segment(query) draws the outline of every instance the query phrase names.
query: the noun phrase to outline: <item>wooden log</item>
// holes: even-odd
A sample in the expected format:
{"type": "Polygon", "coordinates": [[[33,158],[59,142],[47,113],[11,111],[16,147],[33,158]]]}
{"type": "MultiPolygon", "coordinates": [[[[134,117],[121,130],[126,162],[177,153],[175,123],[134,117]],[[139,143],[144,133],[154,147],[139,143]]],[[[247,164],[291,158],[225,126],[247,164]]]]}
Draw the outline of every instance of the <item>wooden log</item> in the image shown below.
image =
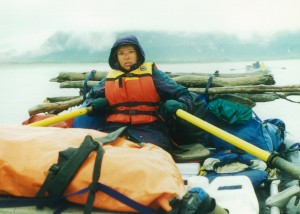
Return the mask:
{"type": "MultiPolygon", "coordinates": [[[[257,93],[274,92],[300,92],[300,85],[282,86],[274,86],[262,85],[259,85],[255,86],[241,86],[221,87],[216,87],[210,88],[209,87],[208,94],[221,94],[240,93],[248,93],[253,94],[257,93]]],[[[189,88],[190,91],[193,92],[201,94],[205,94],[205,88],[189,88]]]]}
{"type": "MultiPolygon", "coordinates": [[[[58,76],[55,78],[50,79],[50,82],[56,82],[73,81],[79,81],[84,80],[88,77],[91,72],[85,72],[81,73],[75,72],[60,72],[58,76]]],[[[108,72],[101,72],[97,71],[99,72],[95,72],[94,76],[90,79],[95,81],[99,81],[103,78],[107,76],[108,72]]]]}
{"type": "Polygon", "coordinates": [[[64,96],[62,97],[47,97],[44,102],[45,103],[52,103],[66,101],[74,99],[80,97],[78,96],[64,96]]]}
{"type": "Polygon", "coordinates": [[[30,116],[40,113],[47,113],[45,112],[57,114],[61,112],[70,108],[71,107],[80,105],[83,101],[83,97],[80,96],[80,97],[70,100],[61,102],[53,103],[47,103],[41,104],[29,109],[28,111],[30,116]]]}
{"type": "MultiPolygon", "coordinates": [[[[285,99],[290,96],[299,96],[300,92],[288,92],[284,93],[266,92],[268,93],[250,94],[244,93],[224,94],[213,94],[208,96],[210,100],[218,98],[222,98],[234,101],[235,102],[243,104],[250,107],[254,107],[256,102],[266,102],[273,101],[277,99],[285,99]]],[[[48,103],[52,103],[66,101],[74,99],[80,97],[78,96],[66,96],[64,97],[47,97],[45,102],[48,103]]]]}
{"type": "Polygon", "coordinates": [[[216,98],[221,98],[232,101],[233,102],[241,104],[250,107],[248,108],[252,108],[257,104],[250,99],[244,97],[239,94],[214,94],[209,96],[209,100],[218,99],[216,98]]]}
{"type": "MultiPolygon", "coordinates": [[[[237,73],[226,73],[218,72],[218,73],[217,77],[228,78],[242,77],[253,76],[258,75],[269,74],[272,72],[269,70],[260,70],[251,72],[237,73]]],[[[172,78],[175,77],[180,76],[191,75],[202,76],[208,78],[212,75],[214,74],[214,72],[210,73],[203,73],[195,72],[189,73],[191,72],[186,73],[180,72],[165,72],[168,76],[172,78]]]]}
{"type": "MultiPolygon", "coordinates": [[[[271,85],[275,84],[275,79],[274,81],[273,75],[267,74],[263,74],[265,75],[259,75],[244,77],[226,78],[214,77],[211,84],[211,87],[238,86],[247,85],[258,85],[262,84],[267,85],[271,85]]],[[[187,75],[183,76],[178,76],[173,78],[173,80],[182,85],[186,87],[193,87],[197,88],[200,87],[205,87],[208,81],[208,78],[201,76],[190,75],[187,75]]],[[[84,81],[68,81],[60,83],[60,88],[83,88],[84,86],[84,81]]],[[[89,89],[98,84],[100,82],[96,81],[88,81],[87,86],[89,89]]]]}
{"type": "Polygon", "coordinates": [[[277,94],[272,92],[266,92],[268,93],[255,94],[239,93],[235,94],[238,96],[244,97],[246,99],[252,100],[251,101],[256,103],[257,102],[268,102],[273,101],[277,99],[278,99],[282,98],[277,94]]]}
{"type": "Polygon", "coordinates": [[[266,92],[268,93],[250,94],[244,93],[224,94],[215,94],[209,95],[210,100],[211,99],[215,99],[220,97],[223,98],[228,99],[234,102],[238,103],[243,104],[251,108],[255,106],[257,102],[270,102],[279,99],[285,99],[291,102],[298,103],[300,103],[300,101],[294,100],[288,97],[291,96],[299,96],[300,92],[288,92],[284,93],[272,92],[266,92]]]}
{"type": "MultiPolygon", "coordinates": [[[[210,100],[218,98],[222,98],[230,100],[234,102],[239,103],[252,108],[256,105],[256,102],[266,102],[273,101],[277,99],[286,99],[291,102],[300,103],[287,98],[289,96],[296,95],[300,95],[300,92],[291,92],[283,92],[279,93],[273,92],[261,93],[237,93],[231,94],[221,93],[209,94],[209,98],[210,100]]],[[[29,110],[29,114],[32,115],[40,113],[53,113],[57,114],[72,107],[80,105],[83,101],[82,96],[70,96],[66,97],[62,97],[46,98],[52,101],[59,101],[55,103],[45,103],[34,107],[29,110]]]]}
{"type": "MultiPolygon", "coordinates": [[[[60,83],[60,88],[77,88],[82,89],[84,86],[84,81],[66,81],[68,82],[64,82],[60,83]]],[[[87,88],[90,89],[95,86],[100,82],[98,81],[88,81],[87,84],[87,88]]]]}
{"type": "Polygon", "coordinates": [[[226,99],[230,100],[237,103],[243,104],[251,108],[255,106],[257,102],[268,102],[273,101],[277,99],[283,98],[282,96],[276,93],[270,92],[272,93],[267,92],[269,93],[253,94],[240,93],[228,94],[215,94],[209,95],[210,100],[215,99],[220,97],[226,99]]]}
{"type": "MultiPolygon", "coordinates": [[[[219,87],[232,86],[253,85],[258,85],[262,84],[267,85],[274,85],[275,83],[275,79],[274,81],[273,75],[267,74],[263,74],[265,75],[258,75],[245,77],[225,78],[217,77],[213,77],[213,79],[211,83],[211,87],[219,87]]],[[[189,75],[184,75],[186,76],[182,76],[174,77],[173,80],[177,82],[177,83],[187,87],[206,87],[208,80],[207,78],[199,76],[189,75]]]]}
{"type": "MultiPolygon", "coordinates": [[[[49,80],[52,82],[56,82],[73,81],[82,81],[86,79],[91,72],[85,72],[81,73],[77,72],[60,72],[58,76],[49,80]]],[[[260,70],[258,71],[242,73],[225,73],[219,72],[218,77],[225,78],[245,77],[250,76],[261,75],[268,74],[271,72],[268,70],[260,70]]],[[[190,72],[186,73],[180,72],[165,72],[166,74],[172,78],[175,77],[189,75],[201,76],[204,78],[208,78],[214,73],[206,73],[190,72]]],[[[93,78],[91,80],[95,81],[99,81],[103,78],[108,74],[108,72],[104,72],[96,71],[93,78]]]]}

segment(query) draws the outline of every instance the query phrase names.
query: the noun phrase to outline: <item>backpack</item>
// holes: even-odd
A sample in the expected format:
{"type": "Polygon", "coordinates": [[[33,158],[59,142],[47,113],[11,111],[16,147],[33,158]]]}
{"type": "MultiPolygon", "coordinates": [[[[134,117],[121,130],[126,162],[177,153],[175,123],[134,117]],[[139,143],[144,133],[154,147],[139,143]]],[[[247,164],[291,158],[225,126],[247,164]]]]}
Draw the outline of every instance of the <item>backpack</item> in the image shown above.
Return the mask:
{"type": "MultiPolygon", "coordinates": [[[[206,119],[206,121],[222,129],[227,132],[236,136],[262,149],[270,152],[277,151],[280,147],[283,141],[285,126],[283,121],[279,119],[270,119],[262,121],[255,113],[253,117],[246,123],[242,124],[229,124],[223,120],[218,118],[214,114],[208,113],[206,119]]],[[[219,138],[209,133],[206,133],[205,140],[218,150],[229,149],[239,149],[234,146],[219,138]]]]}

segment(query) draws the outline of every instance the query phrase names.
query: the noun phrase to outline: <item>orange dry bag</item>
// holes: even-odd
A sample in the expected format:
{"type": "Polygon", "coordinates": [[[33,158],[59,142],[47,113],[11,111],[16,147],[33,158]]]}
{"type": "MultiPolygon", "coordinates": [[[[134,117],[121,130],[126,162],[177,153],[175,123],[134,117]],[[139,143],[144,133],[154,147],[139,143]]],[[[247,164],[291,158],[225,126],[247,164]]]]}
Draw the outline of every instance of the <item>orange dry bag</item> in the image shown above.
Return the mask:
{"type": "MultiPolygon", "coordinates": [[[[0,181],[5,181],[0,183],[0,194],[30,197],[35,197],[43,184],[48,174],[48,168],[58,161],[59,152],[65,150],[70,147],[78,148],[86,137],[89,136],[94,139],[106,136],[107,134],[95,130],[83,129],[68,129],[49,127],[11,126],[0,126],[0,181]]],[[[166,211],[170,210],[169,200],[175,196],[183,194],[184,190],[183,185],[183,181],[174,161],[170,155],[162,149],[152,144],[146,144],[142,146],[118,137],[114,142],[103,146],[104,152],[101,167],[101,172],[98,182],[116,191],[145,206],[155,209],[162,209],[166,211]]],[[[84,161],[62,194],[67,195],[89,187],[93,180],[94,163],[97,156],[97,152],[93,151],[84,161]]],[[[98,190],[95,194],[94,207],[107,210],[118,211],[137,212],[137,211],[121,202],[98,190]]],[[[67,200],[79,204],[86,204],[88,193],[84,193],[68,197],[67,200]]]]}

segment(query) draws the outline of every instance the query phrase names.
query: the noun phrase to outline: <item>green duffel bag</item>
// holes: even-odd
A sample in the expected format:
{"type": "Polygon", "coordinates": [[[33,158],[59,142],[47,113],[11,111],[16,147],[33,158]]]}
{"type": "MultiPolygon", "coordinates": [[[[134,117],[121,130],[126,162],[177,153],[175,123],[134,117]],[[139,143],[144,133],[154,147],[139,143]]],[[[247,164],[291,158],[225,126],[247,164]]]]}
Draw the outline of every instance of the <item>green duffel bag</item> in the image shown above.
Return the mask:
{"type": "Polygon", "coordinates": [[[253,113],[252,109],[246,106],[227,100],[220,98],[219,98],[209,102],[208,106],[209,112],[219,119],[227,123],[228,124],[244,124],[248,122],[252,117],[252,113],[253,113]]]}

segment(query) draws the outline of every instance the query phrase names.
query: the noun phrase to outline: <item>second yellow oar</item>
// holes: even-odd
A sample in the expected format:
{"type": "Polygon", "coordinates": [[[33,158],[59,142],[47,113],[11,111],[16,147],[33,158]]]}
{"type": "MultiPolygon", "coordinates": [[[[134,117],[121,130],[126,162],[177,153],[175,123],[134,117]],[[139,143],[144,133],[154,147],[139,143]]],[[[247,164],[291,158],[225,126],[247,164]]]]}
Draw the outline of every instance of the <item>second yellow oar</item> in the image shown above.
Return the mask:
{"type": "Polygon", "coordinates": [[[179,109],[176,113],[177,116],[191,123],[208,132],[218,137],[243,150],[244,151],[246,151],[254,156],[259,158],[266,162],[268,159],[270,154],[266,151],[259,148],[251,144],[246,141],[239,138],[215,126],[195,116],[184,111],[179,109]]]}
{"type": "Polygon", "coordinates": [[[212,134],[239,148],[266,162],[271,167],[275,167],[285,172],[295,178],[300,180],[300,167],[282,158],[276,153],[270,153],[255,146],[229,133],[191,114],[180,109],[176,113],[177,116],[212,134]]]}
{"type": "Polygon", "coordinates": [[[92,107],[88,107],[86,108],[82,108],[71,112],[56,116],[39,121],[29,124],[27,125],[32,126],[38,126],[45,127],[54,124],[71,119],[79,116],[84,115],[91,111],[92,109],[92,107]]]}

